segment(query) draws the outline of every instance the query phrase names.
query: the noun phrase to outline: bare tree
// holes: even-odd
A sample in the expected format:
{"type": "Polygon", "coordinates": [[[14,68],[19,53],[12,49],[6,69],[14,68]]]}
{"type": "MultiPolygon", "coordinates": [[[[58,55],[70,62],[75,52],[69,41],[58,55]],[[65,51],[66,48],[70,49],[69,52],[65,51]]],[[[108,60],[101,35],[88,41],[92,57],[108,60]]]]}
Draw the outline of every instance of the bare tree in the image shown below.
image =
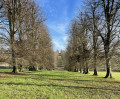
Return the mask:
{"type": "Polygon", "coordinates": [[[51,69],[54,68],[53,64],[53,53],[51,39],[49,35],[49,32],[47,28],[44,23],[46,19],[43,15],[41,8],[38,6],[34,0],[4,0],[5,2],[0,1],[0,4],[3,4],[0,10],[1,11],[0,14],[1,27],[2,33],[0,34],[0,38],[8,43],[8,46],[11,48],[12,58],[13,72],[16,73],[18,72],[18,65],[20,65],[20,71],[22,70],[23,66],[23,65],[27,64],[31,68],[32,66],[32,69],[37,70],[40,68],[41,64],[45,68],[51,69]],[[51,61],[52,63],[50,63],[51,61]]]}
{"type": "Polygon", "coordinates": [[[88,34],[88,20],[86,16],[86,13],[83,15],[81,12],[74,21],[73,19],[72,28],[71,26],[70,36],[69,43],[66,53],[66,55],[65,55],[68,62],[67,64],[68,64],[67,68],[70,70],[75,71],[79,71],[80,69],[80,73],[83,67],[83,73],[88,74],[89,71],[88,70],[89,68],[88,63],[90,52],[90,50],[88,46],[89,45],[88,34]]]}
{"type": "Polygon", "coordinates": [[[102,12],[103,16],[101,18],[102,21],[101,21],[103,25],[102,30],[99,35],[100,35],[102,40],[103,40],[104,49],[105,53],[106,67],[107,72],[105,78],[109,78],[108,77],[112,78],[111,68],[110,64],[110,60],[114,50],[117,46],[120,41],[118,40],[120,40],[119,37],[120,33],[118,28],[120,24],[119,23],[119,17],[120,1],[118,0],[102,0],[98,2],[100,5],[100,7],[103,13],[102,12]]]}
{"type": "Polygon", "coordinates": [[[91,32],[92,36],[92,44],[93,48],[92,46],[93,52],[93,60],[94,70],[94,74],[92,75],[97,75],[97,64],[96,66],[97,61],[98,51],[100,44],[100,40],[98,38],[98,32],[96,28],[97,27],[99,26],[100,14],[99,15],[98,2],[97,4],[96,0],[88,0],[90,1],[87,0],[87,2],[85,2],[85,4],[87,7],[86,12],[87,10],[87,16],[90,22],[88,23],[90,23],[89,26],[89,31],[91,32]]]}

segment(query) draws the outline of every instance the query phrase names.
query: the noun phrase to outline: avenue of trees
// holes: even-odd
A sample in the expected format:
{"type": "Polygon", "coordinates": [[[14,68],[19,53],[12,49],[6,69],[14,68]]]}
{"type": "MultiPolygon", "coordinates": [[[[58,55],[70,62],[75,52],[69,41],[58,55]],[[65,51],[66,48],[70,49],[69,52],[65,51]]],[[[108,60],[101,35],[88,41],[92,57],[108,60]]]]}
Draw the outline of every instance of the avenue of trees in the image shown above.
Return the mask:
{"type": "Polygon", "coordinates": [[[100,65],[105,65],[105,67],[106,73],[105,78],[109,78],[108,77],[112,78],[112,74],[111,69],[114,67],[118,67],[119,69],[120,59],[120,48],[119,50],[120,44],[120,1],[118,0],[85,0],[84,4],[85,8],[84,11],[80,12],[79,10],[78,14],[75,19],[72,20],[71,26],[69,30],[69,36],[68,45],[64,56],[65,58],[64,59],[65,69],[71,71],[76,71],[74,72],[80,71],[81,73],[88,74],[90,69],[94,71],[93,75],[98,75],[98,70],[100,70],[100,65]]]}
{"type": "MultiPolygon", "coordinates": [[[[34,0],[0,0],[0,43],[2,47],[3,45],[2,49],[6,52],[8,52],[6,56],[10,56],[8,60],[7,60],[13,67],[13,72],[16,73],[19,71],[23,71],[23,67],[25,67],[29,69],[30,70],[47,69],[49,70],[54,68],[54,53],[52,48],[52,44],[48,29],[47,28],[45,24],[46,18],[45,18],[41,9],[36,3],[34,0]],[[5,51],[5,50],[9,50],[10,51],[5,51]]],[[[0,56],[4,56],[4,53],[3,55],[0,56]]]]}
{"type": "Polygon", "coordinates": [[[43,13],[42,8],[38,6],[34,0],[0,0],[0,57],[0,62],[6,62],[10,64],[13,68],[13,73],[22,72],[26,68],[31,71],[35,71],[41,69],[45,69],[49,70],[53,69],[57,66],[59,53],[62,58],[62,65],[64,64],[66,70],[73,71],[77,72],[80,71],[80,73],[88,74],[90,69],[94,71],[93,75],[98,75],[98,70],[106,70],[105,78],[112,78],[112,70],[120,70],[120,65],[119,67],[120,61],[120,0],[84,0],[84,8],[82,12],[79,10],[77,15],[72,21],[70,25],[68,45],[67,46],[66,51],[61,51],[61,53],[57,52],[59,51],[54,52],[52,46],[52,41],[47,27],[45,24],[46,19],[43,13]]]}

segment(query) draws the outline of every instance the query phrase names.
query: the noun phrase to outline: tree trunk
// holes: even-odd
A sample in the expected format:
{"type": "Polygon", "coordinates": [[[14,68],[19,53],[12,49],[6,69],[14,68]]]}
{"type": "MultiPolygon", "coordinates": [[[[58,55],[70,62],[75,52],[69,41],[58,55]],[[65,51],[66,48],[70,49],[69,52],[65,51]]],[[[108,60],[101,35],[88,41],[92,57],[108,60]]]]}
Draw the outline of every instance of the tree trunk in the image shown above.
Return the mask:
{"type": "Polygon", "coordinates": [[[15,73],[19,73],[18,72],[17,66],[13,66],[13,71],[11,72],[15,73]]]}
{"type": "Polygon", "coordinates": [[[75,67],[74,72],[78,72],[78,69],[76,68],[75,67]]]}
{"type": "Polygon", "coordinates": [[[110,65],[109,52],[109,47],[107,45],[105,48],[105,54],[106,66],[106,76],[103,78],[112,78],[111,68],[110,65]]]}
{"type": "Polygon", "coordinates": [[[88,74],[89,73],[88,62],[86,58],[86,65],[85,74],[88,74]]]}
{"type": "Polygon", "coordinates": [[[88,74],[89,72],[88,66],[85,71],[85,74],[88,74]]]}
{"type": "Polygon", "coordinates": [[[14,48],[13,46],[14,46],[12,43],[12,59],[13,71],[11,72],[16,73],[18,73],[16,61],[14,48]]]}
{"type": "Polygon", "coordinates": [[[15,49],[14,51],[15,47],[15,43],[14,45],[15,38],[14,40],[14,34],[11,38],[11,42],[12,42],[11,46],[12,52],[12,59],[13,71],[11,72],[18,73],[16,60],[15,53],[15,49]]]}
{"type": "Polygon", "coordinates": [[[20,65],[19,73],[20,72],[24,72],[23,65],[20,65]]]}
{"type": "Polygon", "coordinates": [[[17,71],[17,66],[16,66],[16,57],[15,57],[15,3],[17,2],[15,0],[12,0],[12,1],[8,0],[8,16],[7,17],[8,17],[8,21],[9,21],[9,29],[10,29],[10,44],[11,44],[11,51],[12,51],[12,65],[13,65],[13,71],[12,72],[17,73],[18,71],[17,71]],[[11,2],[13,3],[11,4],[11,2]],[[12,11],[13,13],[11,13],[12,11]],[[13,9],[14,8],[14,9],[13,9]],[[12,10],[13,10],[13,11],[12,10]]]}
{"type": "Polygon", "coordinates": [[[106,76],[103,78],[112,78],[112,74],[111,69],[109,62],[109,59],[107,57],[106,62],[106,76]]]}
{"type": "Polygon", "coordinates": [[[37,63],[36,64],[36,71],[40,70],[39,69],[39,67],[37,63]]]}
{"type": "Polygon", "coordinates": [[[96,51],[94,51],[94,71],[93,75],[95,76],[99,75],[97,74],[96,61],[96,51]]]}
{"type": "Polygon", "coordinates": [[[11,72],[16,73],[18,73],[18,69],[16,59],[17,58],[13,57],[13,71],[11,72]]]}
{"type": "Polygon", "coordinates": [[[16,69],[16,66],[13,66],[13,71],[11,71],[15,73],[16,69]]]}
{"type": "Polygon", "coordinates": [[[107,77],[112,78],[111,68],[107,68],[107,72],[105,77],[103,78],[109,78],[107,77]]]}
{"type": "Polygon", "coordinates": [[[84,75],[86,71],[86,68],[84,66],[83,73],[84,75]]]}
{"type": "Polygon", "coordinates": [[[82,68],[80,68],[80,73],[82,73],[82,68]]]}
{"type": "Polygon", "coordinates": [[[97,76],[98,74],[97,75],[97,70],[98,69],[94,68],[94,74],[93,75],[97,76]]]}
{"type": "Polygon", "coordinates": [[[97,58],[97,53],[96,42],[97,42],[95,32],[93,38],[94,45],[93,43],[94,47],[94,74],[93,75],[97,76],[97,70],[96,66],[97,58]]]}
{"type": "Polygon", "coordinates": [[[94,6],[92,12],[93,10],[93,43],[94,57],[94,74],[93,75],[97,76],[97,70],[96,66],[97,58],[97,42],[98,38],[95,27],[96,27],[96,19],[95,12],[96,10],[95,5],[95,1],[92,2],[94,2],[94,6]]]}

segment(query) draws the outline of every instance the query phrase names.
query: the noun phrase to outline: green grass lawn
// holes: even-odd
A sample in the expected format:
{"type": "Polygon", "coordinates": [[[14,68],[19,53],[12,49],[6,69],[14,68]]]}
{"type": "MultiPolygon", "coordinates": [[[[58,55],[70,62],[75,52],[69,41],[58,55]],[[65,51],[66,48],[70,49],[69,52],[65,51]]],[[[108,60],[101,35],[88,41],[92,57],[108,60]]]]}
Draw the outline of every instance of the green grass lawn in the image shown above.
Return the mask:
{"type": "Polygon", "coordinates": [[[92,72],[89,72],[91,73],[87,75],[73,72],[63,71],[47,71],[31,72],[27,71],[24,73],[15,75],[11,73],[9,73],[11,70],[4,69],[0,69],[0,99],[120,99],[120,73],[114,72],[113,75],[114,79],[109,79],[101,78],[105,76],[105,72],[99,72],[99,76],[95,77],[96,76],[92,76],[92,72]]]}

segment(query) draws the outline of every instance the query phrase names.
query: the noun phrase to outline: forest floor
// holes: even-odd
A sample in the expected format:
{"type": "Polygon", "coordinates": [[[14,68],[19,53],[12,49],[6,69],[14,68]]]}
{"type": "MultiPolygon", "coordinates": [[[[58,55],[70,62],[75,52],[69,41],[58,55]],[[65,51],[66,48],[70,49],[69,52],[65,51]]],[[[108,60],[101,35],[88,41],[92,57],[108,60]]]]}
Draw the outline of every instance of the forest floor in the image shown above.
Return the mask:
{"type": "Polygon", "coordinates": [[[120,72],[113,72],[113,79],[109,79],[102,78],[105,76],[105,72],[98,72],[99,76],[92,76],[93,72],[90,72],[90,74],[81,74],[77,72],[60,71],[56,70],[52,71],[42,71],[32,72],[26,71],[23,73],[17,74],[9,73],[12,71],[9,69],[0,69],[0,99],[120,99],[120,72]]]}

